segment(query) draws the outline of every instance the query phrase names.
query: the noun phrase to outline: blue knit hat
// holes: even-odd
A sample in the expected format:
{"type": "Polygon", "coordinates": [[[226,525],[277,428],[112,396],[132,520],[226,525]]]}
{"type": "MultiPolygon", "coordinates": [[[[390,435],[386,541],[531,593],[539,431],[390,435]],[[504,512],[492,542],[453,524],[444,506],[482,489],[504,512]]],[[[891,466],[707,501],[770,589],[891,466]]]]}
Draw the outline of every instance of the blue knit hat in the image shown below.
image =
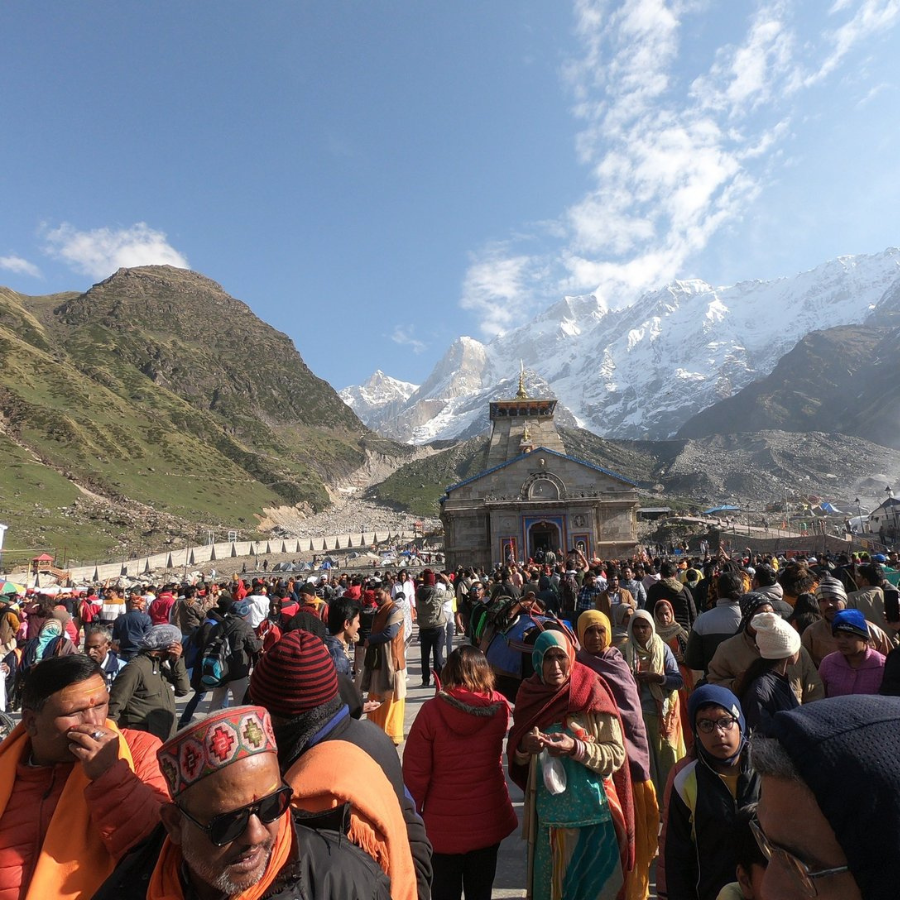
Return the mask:
{"type": "Polygon", "coordinates": [[[696,738],[695,743],[698,753],[710,763],[722,763],[733,764],[740,756],[745,746],[747,733],[746,722],[740,702],[733,692],[719,685],[706,684],[694,690],[689,697],[688,706],[688,711],[691,728],[696,738]],[[737,719],[741,735],[741,740],[738,752],[726,760],[715,758],[706,751],[701,741],[697,737],[696,716],[699,711],[707,706],[719,706],[737,719]]]}
{"type": "Polygon", "coordinates": [[[810,789],[842,848],[862,896],[868,900],[894,900],[898,894],[897,867],[900,856],[900,721],[900,698],[869,695],[855,695],[820,700],[788,712],[775,714],[772,733],[790,757],[800,776],[810,789]]]}
{"type": "Polygon", "coordinates": [[[840,632],[849,633],[861,638],[867,642],[869,639],[869,632],[866,620],[862,612],[856,609],[846,609],[836,613],[833,619],[831,628],[833,636],[840,632]]]}

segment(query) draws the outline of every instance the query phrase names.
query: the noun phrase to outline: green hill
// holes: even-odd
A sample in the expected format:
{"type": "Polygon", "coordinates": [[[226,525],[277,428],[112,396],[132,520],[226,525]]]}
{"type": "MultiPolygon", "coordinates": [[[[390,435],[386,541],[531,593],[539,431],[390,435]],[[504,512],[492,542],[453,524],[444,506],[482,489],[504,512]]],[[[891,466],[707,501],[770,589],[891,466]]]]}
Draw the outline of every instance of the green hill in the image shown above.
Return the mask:
{"type": "MultiPolygon", "coordinates": [[[[235,529],[251,536],[263,508],[300,504],[314,511],[329,506],[329,487],[363,466],[372,435],[326,383],[309,371],[290,339],[257,318],[249,308],[202,275],[168,267],[124,269],[84,293],[31,297],[0,288],[0,447],[5,463],[0,470],[0,507],[10,528],[6,547],[51,549],[77,559],[100,558],[199,534],[206,527],[235,529]]],[[[378,440],[378,453],[403,455],[407,449],[378,440]]]]}

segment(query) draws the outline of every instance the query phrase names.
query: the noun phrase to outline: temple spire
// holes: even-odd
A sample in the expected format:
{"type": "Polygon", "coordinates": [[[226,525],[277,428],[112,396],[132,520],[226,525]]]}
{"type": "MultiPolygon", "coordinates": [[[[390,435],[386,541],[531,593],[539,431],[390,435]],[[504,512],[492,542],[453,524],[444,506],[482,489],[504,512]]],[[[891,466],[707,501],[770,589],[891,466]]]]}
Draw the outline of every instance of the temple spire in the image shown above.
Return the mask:
{"type": "Polygon", "coordinates": [[[520,372],[518,388],[516,399],[529,399],[528,395],[525,388],[525,375],[524,362],[520,359],[520,372]]]}

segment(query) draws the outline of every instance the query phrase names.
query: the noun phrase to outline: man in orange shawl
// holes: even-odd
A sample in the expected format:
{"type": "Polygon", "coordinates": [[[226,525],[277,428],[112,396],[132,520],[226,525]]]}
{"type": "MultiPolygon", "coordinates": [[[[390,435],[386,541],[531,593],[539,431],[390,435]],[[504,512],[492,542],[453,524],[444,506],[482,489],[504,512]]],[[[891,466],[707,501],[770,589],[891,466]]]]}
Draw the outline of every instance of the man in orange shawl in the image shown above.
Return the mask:
{"type": "Polygon", "coordinates": [[[5,900],[37,900],[91,897],[127,850],[148,836],[157,825],[159,805],[169,797],[156,760],[159,739],[146,733],[120,729],[107,717],[108,693],[103,671],[92,658],[77,654],[44,660],[30,671],[24,684],[22,721],[0,745],[0,899],[5,900]]]}
{"type": "Polygon", "coordinates": [[[158,750],[160,765],[174,801],[161,806],[162,825],[153,838],[127,858],[95,896],[95,900],[219,900],[224,897],[242,900],[336,900],[351,897],[390,900],[390,881],[369,856],[350,843],[342,832],[350,810],[345,807],[332,811],[328,819],[291,815],[292,790],[281,779],[269,713],[260,707],[244,706],[219,711],[178,733],[158,750]]]}
{"type": "Polygon", "coordinates": [[[383,730],[368,721],[354,720],[339,693],[337,676],[329,652],[320,639],[301,630],[289,632],[262,657],[251,678],[250,689],[251,700],[266,708],[272,716],[280,765],[286,781],[294,788],[294,805],[316,813],[351,802],[349,839],[368,852],[391,878],[393,900],[426,900],[430,897],[432,847],[426,835],[424,825],[405,789],[397,752],[383,730]]]}

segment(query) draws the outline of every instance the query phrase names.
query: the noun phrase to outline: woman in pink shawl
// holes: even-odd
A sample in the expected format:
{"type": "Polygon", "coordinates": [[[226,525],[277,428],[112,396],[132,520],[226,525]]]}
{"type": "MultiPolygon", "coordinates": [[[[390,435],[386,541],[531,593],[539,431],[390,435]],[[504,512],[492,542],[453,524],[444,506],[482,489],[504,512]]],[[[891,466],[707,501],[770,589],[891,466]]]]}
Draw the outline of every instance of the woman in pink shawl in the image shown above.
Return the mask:
{"type": "Polygon", "coordinates": [[[642,715],[640,697],[632,672],[619,651],[611,644],[613,631],[609,618],[599,610],[587,610],[579,618],[577,628],[580,647],[575,659],[594,671],[609,688],[620,711],[625,741],[626,754],[630,769],[634,804],[636,854],[634,868],[626,875],[625,900],[645,900],[649,895],[649,868],[657,853],[658,843],[659,808],[655,789],[650,775],[650,755],[646,726],[642,715]]]}

